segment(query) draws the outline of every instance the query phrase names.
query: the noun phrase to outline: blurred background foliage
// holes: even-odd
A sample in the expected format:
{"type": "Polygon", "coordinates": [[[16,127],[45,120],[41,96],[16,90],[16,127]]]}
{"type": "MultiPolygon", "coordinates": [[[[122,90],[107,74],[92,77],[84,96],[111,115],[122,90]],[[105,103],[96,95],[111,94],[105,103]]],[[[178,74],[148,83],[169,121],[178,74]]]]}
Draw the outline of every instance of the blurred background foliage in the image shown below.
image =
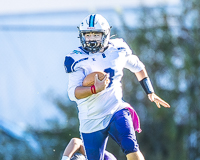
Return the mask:
{"type": "MultiPolygon", "coordinates": [[[[145,65],[154,87],[156,94],[166,101],[171,105],[171,109],[162,108],[158,109],[154,103],[150,102],[136,78],[129,70],[124,70],[124,76],[122,80],[124,100],[130,103],[135,109],[140,117],[141,121],[142,133],[136,135],[142,152],[147,160],[200,160],[200,78],[200,1],[196,0],[191,1],[183,0],[182,5],[178,10],[178,16],[170,12],[167,7],[153,8],[142,8],[136,13],[140,14],[139,26],[135,27],[128,25],[122,12],[118,13],[121,18],[122,28],[115,28],[113,25],[112,34],[118,35],[115,37],[122,37],[130,46],[135,51],[135,53],[145,65]]],[[[79,137],[79,122],[77,118],[77,109],[75,103],[65,103],[64,97],[58,97],[52,101],[66,116],[67,125],[62,128],[54,122],[50,122],[52,126],[52,130],[38,131],[30,127],[29,131],[35,134],[41,146],[41,154],[35,154],[29,151],[24,142],[13,142],[16,148],[21,145],[21,150],[16,150],[16,157],[23,160],[30,159],[53,160],[60,159],[65,148],[72,137],[79,137]]],[[[108,140],[107,150],[111,152],[120,160],[126,159],[122,152],[112,139],[108,140]]],[[[10,142],[10,138],[3,135],[5,142],[5,147],[10,142]]],[[[8,160],[2,155],[0,150],[0,159],[8,160]]]]}

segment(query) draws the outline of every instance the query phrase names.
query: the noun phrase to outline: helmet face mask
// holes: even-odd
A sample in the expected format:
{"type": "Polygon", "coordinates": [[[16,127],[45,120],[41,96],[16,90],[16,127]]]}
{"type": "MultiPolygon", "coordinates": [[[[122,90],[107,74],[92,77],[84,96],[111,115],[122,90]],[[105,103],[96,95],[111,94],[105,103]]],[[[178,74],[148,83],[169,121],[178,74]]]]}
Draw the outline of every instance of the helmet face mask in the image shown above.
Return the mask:
{"type": "Polygon", "coordinates": [[[101,41],[94,40],[92,41],[87,41],[85,42],[86,46],[85,48],[86,50],[92,52],[90,53],[95,53],[101,50],[102,46],[102,45],[101,41]]]}
{"type": "Polygon", "coordinates": [[[98,14],[93,14],[88,16],[82,21],[82,22],[78,28],[79,30],[79,35],[80,41],[82,45],[83,48],[88,52],[94,53],[98,52],[104,48],[107,47],[110,36],[110,28],[111,28],[108,23],[106,19],[100,15],[98,14]],[[100,41],[93,40],[91,41],[86,41],[85,34],[88,33],[96,33],[94,32],[102,33],[102,37],[100,41]]]}

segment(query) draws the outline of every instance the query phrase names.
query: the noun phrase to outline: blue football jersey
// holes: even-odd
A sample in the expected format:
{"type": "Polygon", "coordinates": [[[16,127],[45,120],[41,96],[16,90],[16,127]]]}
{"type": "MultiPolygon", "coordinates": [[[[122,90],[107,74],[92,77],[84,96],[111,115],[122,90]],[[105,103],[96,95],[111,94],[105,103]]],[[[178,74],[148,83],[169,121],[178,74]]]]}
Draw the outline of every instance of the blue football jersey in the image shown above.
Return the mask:
{"type": "Polygon", "coordinates": [[[68,74],[69,72],[69,77],[68,92],[69,98],[77,103],[79,113],[78,114],[80,122],[80,131],[84,133],[88,133],[103,129],[108,125],[109,121],[114,113],[119,110],[126,107],[126,103],[122,101],[122,96],[121,79],[123,75],[123,69],[126,68],[133,72],[137,72],[141,71],[145,66],[139,59],[136,55],[133,55],[131,50],[127,44],[121,39],[113,39],[109,41],[109,45],[107,49],[103,53],[99,52],[94,54],[85,52],[81,47],[78,48],[65,57],[65,69],[68,74]],[[109,74],[110,82],[109,86],[104,90],[98,93],[82,99],[76,99],[75,94],[74,95],[76,86],[82,86],[82,83],[85,77],[92,72],[96,71],[103,71],[109,74]]]}

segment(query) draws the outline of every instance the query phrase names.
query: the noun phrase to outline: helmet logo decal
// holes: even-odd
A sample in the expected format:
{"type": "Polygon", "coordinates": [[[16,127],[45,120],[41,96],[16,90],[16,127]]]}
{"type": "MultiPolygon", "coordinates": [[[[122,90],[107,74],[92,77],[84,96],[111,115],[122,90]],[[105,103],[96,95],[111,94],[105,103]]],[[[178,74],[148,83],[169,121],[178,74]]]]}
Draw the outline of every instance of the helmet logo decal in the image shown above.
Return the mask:
{"type": "Polygon", "coordinates": [[[95,29],[95,27],[87,27],[87,29],[95,29]]]}

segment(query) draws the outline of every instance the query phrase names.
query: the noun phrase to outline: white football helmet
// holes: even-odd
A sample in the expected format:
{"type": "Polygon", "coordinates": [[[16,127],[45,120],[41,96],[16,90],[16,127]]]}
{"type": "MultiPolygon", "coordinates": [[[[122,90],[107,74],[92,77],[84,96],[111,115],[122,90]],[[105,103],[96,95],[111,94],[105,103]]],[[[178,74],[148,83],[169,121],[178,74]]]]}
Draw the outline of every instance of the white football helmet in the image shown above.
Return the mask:
{"type": "Polygon", "coordinates": [[[105,18],[99,14],[93,14],[89,15],[85,18],[83,20],[78,28],[79,30],[79,35],[80,41],[82,45],[83,49],[84,49],[88,52],[95,53],[104,48],[108,46],[108,42],[110,38],[110,30],[111,28],[109,24],[105,18]],[[95,41],[89,41],[89,42],[85,40],[85,33],[89,33],[87,32],[101,32],[102,34],[102,38],[99,46],[99,42],[95,41]]]}

